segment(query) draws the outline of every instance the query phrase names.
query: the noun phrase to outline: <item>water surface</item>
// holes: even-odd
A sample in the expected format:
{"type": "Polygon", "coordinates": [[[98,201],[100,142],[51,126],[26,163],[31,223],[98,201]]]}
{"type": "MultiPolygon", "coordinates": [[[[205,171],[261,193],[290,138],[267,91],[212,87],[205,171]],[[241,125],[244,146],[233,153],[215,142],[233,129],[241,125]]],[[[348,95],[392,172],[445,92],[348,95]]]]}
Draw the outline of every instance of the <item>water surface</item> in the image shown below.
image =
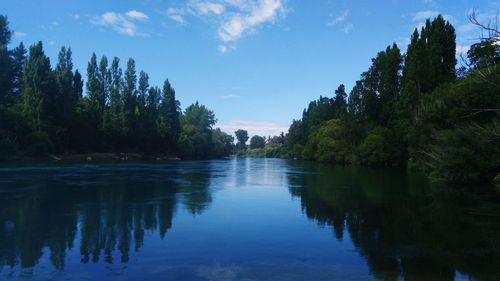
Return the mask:
{"type": "Polygon", "coordinates": [[[151,163],[20,164],[14,165],[0,164],[0,280],[423,280],[500,280],[500,198],[493,188],[461,188],[431,185],[421,176],[408,176],[404,171],[346,168],[273,159],[235,159],[220,161],[151,163]]]}

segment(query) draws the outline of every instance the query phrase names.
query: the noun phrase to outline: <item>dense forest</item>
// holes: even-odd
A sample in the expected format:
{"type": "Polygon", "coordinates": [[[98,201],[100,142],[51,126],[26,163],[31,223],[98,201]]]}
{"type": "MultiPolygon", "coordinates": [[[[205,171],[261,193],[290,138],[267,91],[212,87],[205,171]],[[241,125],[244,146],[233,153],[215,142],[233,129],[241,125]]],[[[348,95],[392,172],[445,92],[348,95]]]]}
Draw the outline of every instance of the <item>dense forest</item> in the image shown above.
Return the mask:
{"type": "MultiPolygon", "coordinates": [[[[463,60],[463,66],[457,69],[456,36],[454,27],[439,15],[435,20],[428,20],[419,32],[416,28],[411,38],[411,42],[404,55],[395,43],[377,54],[368,70],[363,72],[348,96],[344,85],[340,85],[332,98],[323,97],[311,102],[304,111],[300,120],[294,120],[286,137],[285,155],[291,158],[346,164],[378,166],[398,165],[427,172],[432,179],[459,183],[492,181],[500,170],[500,69],[498,65],[500,54],[499,34],[497,29],[482,26],[488,35],[472,46],[463,60]]],[[[472,15],[471,20],[481,26],[472,15]]]]}
{"type": "Polygon", "coordinates": [[[174,90],[167,78],[162,87],[150,86],[148,74],[141,70],[138,75],[133,58],[128,59],[124,72],[120,66],[120,58],[114,57],[110,62],[105,55],[98,60],[96,54],[92,54],[87,69],[87,79],[84,83],[81,72],[73,69],[71,48],[61,47],[55,69],[51,65],[50,60],[44,52],[42,42],[35,43],[27,50],[22,42],[12,50],[8,48],[12,34],[7,17],[0,15],[0,159],[88,153],[91,152],[136,153],[143,155],[205,159],[227,156],[232,153],[234,138],[218,129],[213,129],[217,119],[212,111],[197,103],[189,106],[182,112],[174,90]]]}

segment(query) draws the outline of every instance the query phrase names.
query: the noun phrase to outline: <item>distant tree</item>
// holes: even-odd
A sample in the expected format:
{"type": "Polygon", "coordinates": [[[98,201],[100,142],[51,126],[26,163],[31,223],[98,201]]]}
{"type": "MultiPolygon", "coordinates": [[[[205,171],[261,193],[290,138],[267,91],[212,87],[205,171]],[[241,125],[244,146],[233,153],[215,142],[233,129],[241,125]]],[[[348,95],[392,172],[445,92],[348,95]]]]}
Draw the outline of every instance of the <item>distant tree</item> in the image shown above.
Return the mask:
{"type": "Polygon", "coordinates": [[[266,142],[265,138],[257,135],[254,135],[250,140],[250,149],[264,148],[266,143],[266,142]]]}
{"type": "Polygon", "coordinates": [[[213,112],[197,102],[189,106],[185,111],[181,118],[181,122],[182,130],[179,139],[179,147],[181,154],[184,158],[194,158],[205,159],[210,157],[212,153],[212,128],[216,122],[215,116],[213,112]]]}
{"type": "Polygon", "coordinates": [[[246,143],[247,142],[249,138],[248,133],[246,130],[238,129],[240,130],[235,131],[235,134],[238,141],[237,145],[237,149],[245,149],[247,148],[246,143]]]}

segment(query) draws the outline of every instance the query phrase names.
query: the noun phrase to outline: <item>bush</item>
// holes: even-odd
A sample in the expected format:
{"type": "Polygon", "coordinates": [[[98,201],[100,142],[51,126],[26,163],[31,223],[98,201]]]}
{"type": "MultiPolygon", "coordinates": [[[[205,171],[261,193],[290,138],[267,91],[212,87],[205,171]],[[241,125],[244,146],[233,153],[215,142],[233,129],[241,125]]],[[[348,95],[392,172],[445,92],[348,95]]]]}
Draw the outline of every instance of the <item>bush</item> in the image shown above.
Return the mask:
{"type": "Polygon", "coordinates": [[[461,183],[491,182],[500,170],[500,123],[498,120],[489,125],[485,126],[474,124],[452,130],[447,130],[440,132],[436,143],[426,155],[427,163],[432,170],[430,175],[432,179],[442,181],[461,183]]]}
{"type": "Polygon", "coordinates": [[[403,158],[403,150],[400,143],[393,132],[386,128],[376,128],[370,132],[362,143],[358,146],[359,160],[360,162],[366,165],[393,165],[401,163],[403,158]]]}

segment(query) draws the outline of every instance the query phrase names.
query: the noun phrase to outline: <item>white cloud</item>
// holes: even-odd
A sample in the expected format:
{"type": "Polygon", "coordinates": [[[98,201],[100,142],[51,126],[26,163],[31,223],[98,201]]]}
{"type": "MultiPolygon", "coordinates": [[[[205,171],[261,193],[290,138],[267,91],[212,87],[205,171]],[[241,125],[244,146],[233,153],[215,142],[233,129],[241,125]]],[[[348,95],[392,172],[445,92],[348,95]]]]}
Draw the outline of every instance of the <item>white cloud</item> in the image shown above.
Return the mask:
{"type": "Polygon", "coordinates": [[[430,18],[434,18],[438,16],[440,14],[438,11],[426,10],[428,11],[423,11],[417,12],[413,19],[413,21],[417,22],[420,21],[424,21],[430,18]]]}
{"type": "Polygon", "coordinates": [[[15,31],[13,35],[15,35],[13,36],[19,39],[22,39],[26,37],[26,33],[17,31],[15,31]]]}
{"type": "Polygon", "coordinates": [[[454,22],[455,20],[452,15],[442,14],[438,11],[432,10],[427,10],[425,11],[421,11],[416,13],[412,20],[415,22],[419,22],[415,25],[417,29],[420,29],[425,26],[425,22],[427,19],[431,19],[431,20],[441,14],[446,21],[450,22],[454,22]]]}
{"type": "Polygon", "coordinates": [[[230,100],[239,98],[239,96],[238,95],[228,94],[230,95],[226,95],[218,96],[217,99],[222,100],[230,100]]]}
{"type": "Polygon", "coordinates": [[[340,23],[346,20],[350,13],[350,10],[345,10],[339,15],[334,18],[329,20],[327,24],[329,26],[335,26],[340,23]]]}
{"type": "Polygon", "coordinates": [[[223,13],[225,9],[225,6],[219,3],[210,2],[206,2],[197,0],[192,0],[189,4],[190,8],[197,14],[202,15],[207,15],[211,13],[216,14],[214,15],[219,15],[223,13]]]}
{"type": "Polygon", "coordinates": [[[228,47],[223,45],[219,45],[218,50],[222,53],[226,53],[228,49],[228,47]]]}
{"type": "Polygon", "coordinates": [[[345,34],[350,33],[351,30],[352,32],[353,27],[354,27],[352,23],[347,24],[343,29],[342,27],[342,32],[347,33],[345,34]]]}
{"type": "Polygon", "coordinates": [[[128,12],[124,15],[120,13],[112,12],[107,12],[99,16],[94,17],[91,21],[91,23],[96,25],[110,28],[121,34],[127,35],[133,37],[139,35],[139,31],[137,25],[132,21],[137,19],[144,20],[144,15],[140,15],[141,13],[134,10],[128,12]]]}
{"type": "Polygon", "coordinates": [[[201,0],[191,0],[183,6],[177,7],[171,7],[166,10],[166,15],[171,19],[182,24],[187,24],[186,18],[190,16],[214,19],[218,24],[217,34],[218,38],[222,43],[218,48],[221,53],[225,53],[231,49],[235,49],[235,44],[239,39],[247,34],[254,33],[261,26],[268,23],[273,23],[281,15],[285,14],[285,0],[213,0],[209,1],[201,0]]]}
{"type": "Polygon", "coordinates": [[[168,17],[176,22],[181,24],[185,24],[186,22],[184,18],[185,12],[183,9],[176,8],[172,8],[172,7],[167,9],[166,13],[168,17]]]}
{"type": "Polygon", "coordinates": [[[135,10],[131,10],[126,13],[126,15],[130,18],[143,21],[146,21],[150,18],[145,13],[135,10]]]}
{"type": "Polygon", "coordinates": [[[49,41],[49,45],[54,46],[55,44],[55,42],[53,41],[49,41]]]}
{"type": "Polygon", "coordinates": [[[274,136],[278,135],[282,132],[286,133],[288,131],[288,127],[282,124],[271,122],[261,122],[245,120],[234,120],[227,122],[222,122],[218,125],[222,130],[230,134],[234,134],[235,131],[239,129],[247,130],[250,136],[258,135],[263,136],[274,136]]]}
{"type": "Polygon", "coordinates": [[[224,42],[236,42],[245,32],[254,31],[259,26],[268,22],[273,22],[280,12],[284,12],[284,9],[282,0],[261,0],[255,5],[248,6],[248,1],[232,1],[235,6],[239,7],[242,11],[234,14],[227,20],[222,23],[218,32],[219,38],[224,42]]]}

